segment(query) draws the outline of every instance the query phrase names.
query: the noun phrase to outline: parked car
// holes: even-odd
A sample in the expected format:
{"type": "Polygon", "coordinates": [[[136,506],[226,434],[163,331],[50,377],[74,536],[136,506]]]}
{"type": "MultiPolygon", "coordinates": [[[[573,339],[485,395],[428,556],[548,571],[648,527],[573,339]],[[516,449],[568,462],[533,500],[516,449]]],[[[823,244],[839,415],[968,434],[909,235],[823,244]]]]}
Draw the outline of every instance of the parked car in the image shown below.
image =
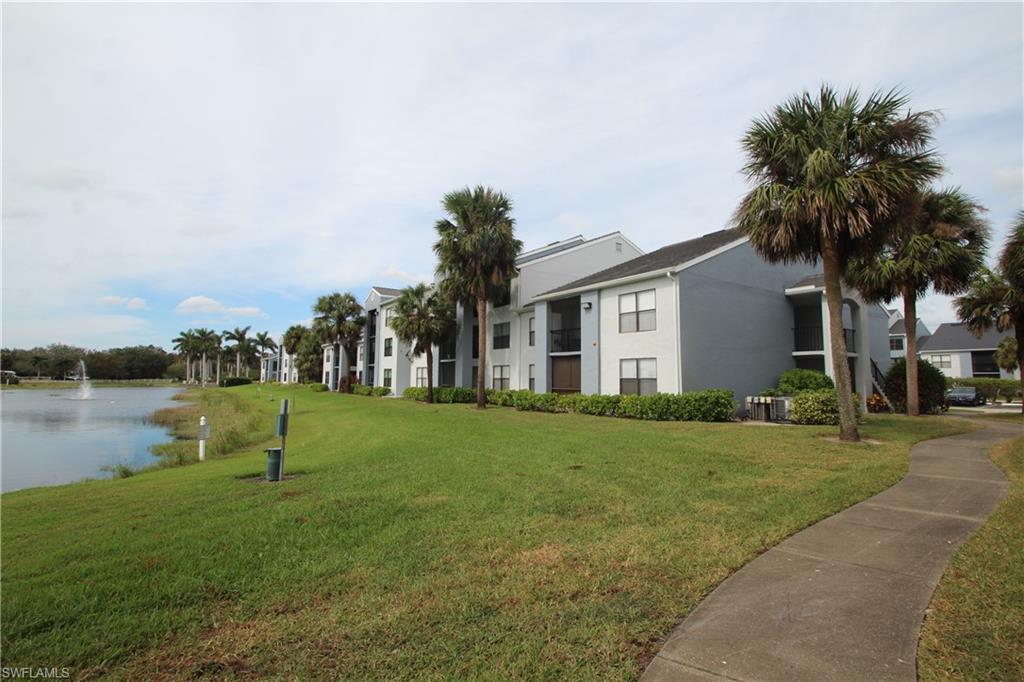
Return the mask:
{"type": "Polygon", "coordinates": [[[985,405],[986,401],[983,395],[974,387],[957,387],[947,392],[947,400],[950,405],[973,406],[985,405]]]}

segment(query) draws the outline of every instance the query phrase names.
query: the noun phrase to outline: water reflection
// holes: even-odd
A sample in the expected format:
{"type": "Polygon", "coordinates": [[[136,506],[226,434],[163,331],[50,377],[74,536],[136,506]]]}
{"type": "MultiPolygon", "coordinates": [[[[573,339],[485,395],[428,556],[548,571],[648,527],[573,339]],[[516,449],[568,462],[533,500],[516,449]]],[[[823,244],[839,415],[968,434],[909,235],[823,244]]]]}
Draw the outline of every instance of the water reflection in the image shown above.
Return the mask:
{"type": "Polygon", "coordinates": [[[120,463],[139,468],[157,460],[149,451],[149,445],[167,441],[169,437],[166,430],[147,421],[154,410],[176,404],[170,398],[178,390],[173,388],[94,388],[91,400],[73,400],[73,391],[46,392],[30,390],[13,390],[0,393],[0,434],[2,438],[2,488],[4,492],[29,487],[65,483],[89,477],[107,477],[112,475],[103,469],[120,463]]]}

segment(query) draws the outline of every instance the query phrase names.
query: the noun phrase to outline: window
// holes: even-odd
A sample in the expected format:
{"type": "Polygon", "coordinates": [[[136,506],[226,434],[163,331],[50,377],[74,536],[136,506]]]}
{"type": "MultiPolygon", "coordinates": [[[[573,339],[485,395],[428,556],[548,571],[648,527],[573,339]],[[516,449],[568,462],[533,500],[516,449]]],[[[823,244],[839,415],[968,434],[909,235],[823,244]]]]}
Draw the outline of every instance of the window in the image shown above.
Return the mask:
{"type": "Polygon", "coordinates": [[[503,285],[502,289],[494,306],[495,308],[509,305],[511,300],[511,282],[508,282],[503,285]]]}
{"type": "Polygon", "coordinates": [[[1000,369],[995,359],[993,351],[972,351],[971,356],[973,377],[985,377],[1000,378],[1000,369]]]}
{"type": "Polygon", "coordinates": [[[392,370],[389,368],[385,368],[383,375],[383,386],[387,388],[392,388],[392,370]]]}
{"type": "Polygon", "coordinates": [[[530,391],[535,391],[535,365],[531,363],[528,367],[528,386],[530,391]]]}
{"type": "Polygon", "coordinates": [[[531,317],[528,321],[528,345],[532,348],[535,344],[535,318],[531,317]]]}
{"type": "Polygon", "coordinates": [[[384,356],[388,357],[392,356],[393,348],[392,349],[393,339],[391,338],[386,338],[384,344],[384,356]]]}
{"type": "Polygon", "coordinates": [[[476,388],[478,381],[478,366],[473,365],[471,371],[471,386],[476,388]]]}
{"type": "Polygon", "coordinates": [[[427,387],[427,367],[416,367],[416,387],[427,387]]]}
{"type": "Polygon", "coordinates": [[[508,390],[509,388],[510,365],[494,365],[492,368],[492,388],[496,390],[508,390]]]}
{"type": "Polygon", "coordinates": [[[900,351],[904,350],[904,339],[901,337],[890,337],[889,342],[891,352],[892,351],[900,351]]]}
{"type": "Polygon", "coordinates": [[[938,368],[942,369],[943,368],[947,369],[951,368],[951,355],[930,355],[931,360],[931,364],[938,368]]]}
{"type": "Polygon", "coordinates": [[[510,323],[508,322],[495,324],[493,326],[493,349],[506,349],[510,347],[510,323]]]}
{"type": "Polygon", "coordinates": [[[393,308],[388,308],[385,312],[385,324],[390,326],[392,321],[394,312],[393,308]]]}
{"type": "Polygon", "coordinates": [[[615,242],[615,250],[618,254],[622,252],[622,243],[620,242],[615,242]]]}
{"type": "Polygon", "coordinates": [[[642,358],[640,359],[626,359],[620,360],[620,394],[650,395],[657,392],[657,369],[656,358],[642,358]]]}
{"type": "Polygon", "coordinates": [[[619,333],[625,333],[643,331],[650,331],[656,329],[656,307],[655,290],[652,289],[638,292],[619,295],[619,333]]]}
{"type": "Polygon", "coordinates": [[[471,355],[472,359],[479,359],[479,326],[474,324],[472,331],[472,353],[471,355]]]}

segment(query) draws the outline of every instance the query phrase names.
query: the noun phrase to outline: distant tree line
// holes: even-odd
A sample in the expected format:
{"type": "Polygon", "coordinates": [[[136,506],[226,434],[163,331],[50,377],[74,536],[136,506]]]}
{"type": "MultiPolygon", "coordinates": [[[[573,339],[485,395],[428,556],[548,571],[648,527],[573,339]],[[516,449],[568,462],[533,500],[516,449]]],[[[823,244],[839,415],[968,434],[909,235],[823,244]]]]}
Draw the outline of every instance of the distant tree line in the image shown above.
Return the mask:
{"type": "Polygon", "coordinates": [[[94,379],[115,380],[181,378],[182,367],[174,365],[175,357],[161,348],[154,346],[135,346],[102,350],[90,350],[64,344],[52,344],[48,346],[28,349],[6,348],[0,350],[0,366],[5,370],[12,370],[22,377],[46,377],[60,380],[77,376],[79,360],[86,362],[88,378],[94,379]]]}

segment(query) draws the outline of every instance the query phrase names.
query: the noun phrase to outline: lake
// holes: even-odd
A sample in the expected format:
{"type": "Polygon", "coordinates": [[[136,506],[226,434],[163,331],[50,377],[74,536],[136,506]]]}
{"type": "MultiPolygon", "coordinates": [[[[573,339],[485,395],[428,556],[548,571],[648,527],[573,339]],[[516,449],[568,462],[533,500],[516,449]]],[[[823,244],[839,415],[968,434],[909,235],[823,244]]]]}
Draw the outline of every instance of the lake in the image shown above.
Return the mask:
{"type": "Polygon", "coordinates": [[[0,391],[0,444],[2,448],[2,471],[0,475],[0,491],[5,492],[31,487],[63,484],[88,478],[109,478],[114,474],[103,469],[121,463],[136,468],[152,464],[159,459],[149,451],[149,446],[171,440],[168,430],[147,421],[155,410],[180,404],[170,399],[180,388],[93,388],[91,400],[77,400],[77,390],[22,389],[0,391]]]}

